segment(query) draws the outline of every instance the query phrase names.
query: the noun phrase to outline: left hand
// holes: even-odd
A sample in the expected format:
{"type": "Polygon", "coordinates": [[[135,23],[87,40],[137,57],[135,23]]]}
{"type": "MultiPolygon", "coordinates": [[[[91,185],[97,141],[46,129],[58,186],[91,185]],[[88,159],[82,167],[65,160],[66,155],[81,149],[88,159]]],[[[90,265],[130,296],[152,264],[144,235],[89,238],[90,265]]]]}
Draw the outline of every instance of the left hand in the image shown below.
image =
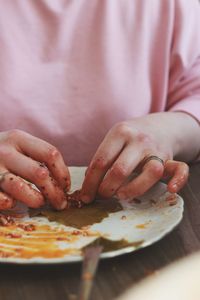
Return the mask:
{"type": "Polygon", "coordinates": [[[183,187],[187,180],[189,171],[188,165],[183,162],[174,161],[173,158],[177,147],[175,139],[173,135],[173,125],[170,129],[170,121],[162,124],[162,120],[157,113],[153,115],[135,119],[131,121],[123,122],[116,125],[110,130],[99,147],[92,160],[88,168],[81,192],[81,200],[86,203],[91,202],[97,193],[103,197],[109,198],[115,195],[122,199],[132,199],[141,195],[149,189],[164,176],[172,177],[168,183],[168,190],[173,193],[177,192],[183,187]],[[148,157],[154,155],[164,160],[164,164],[157,160],[150,160],[143,165],[142,162],[148,157]],[[130,181],[127,180],[133,171],[140,171],[137,177],[130,181]]]}

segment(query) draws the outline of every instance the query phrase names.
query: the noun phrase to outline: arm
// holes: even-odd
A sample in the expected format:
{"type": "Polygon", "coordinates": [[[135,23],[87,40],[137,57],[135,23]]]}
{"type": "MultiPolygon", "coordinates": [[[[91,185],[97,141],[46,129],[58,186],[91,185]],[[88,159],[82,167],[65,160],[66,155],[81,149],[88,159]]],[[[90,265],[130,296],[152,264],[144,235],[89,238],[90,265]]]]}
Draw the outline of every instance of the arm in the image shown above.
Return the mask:
{"type": "Polygon", "coordinates": [[[188,162],[195,160],[200,150],[200,127],[198,122],[200,121],[200,60],[200,9],[198,1],[194,0],[190,3],[186,0],[174,0],[175,12],[174,35],[172,39],[171,62],[169,76],[169,88],[168,92],[166,112],[150,114],[146,116],[123,122],[114,126],[109,132],[95,154],[88,169],[82,189],[82,200],[86,202],[91,202],[97,192],[104,197],[110,197],[117,194],[119,198],[133,198],[142,194],[163,177],[165,173],[172,177],[168,184],[168,190],[171,192],[176,192],[185,184],[188,174],[188,169],[186,164],[173,161],[174,158],[188,162]],[[164,166],[158,161],[153,160],[144,165],[138,177],[127,184],[127,179],[133,171],[138,169],[144,159],[150,155],[155,155],[163,159],[165,163],[164,166]]]}
{"type": "Polygon", "coordinates": [[[175,157],[181,160],[190,161],[197,159],[198,153],[199,153],[200,127],[198,123],[200,124],[200,5],[198,0],[193,0],[189,2],[186,0],[174,0],[175,8],[175,14],[174,33],[172,42],[171,57],[170,74],[169,78],[168,101],[167,110],[175,112],[179,111],[186,113],[181,115],[183,116],[177,114],[177,122],[180,127],[180,133],[178,133],[177,138],[178,147],[176,152],[175,157]]]}

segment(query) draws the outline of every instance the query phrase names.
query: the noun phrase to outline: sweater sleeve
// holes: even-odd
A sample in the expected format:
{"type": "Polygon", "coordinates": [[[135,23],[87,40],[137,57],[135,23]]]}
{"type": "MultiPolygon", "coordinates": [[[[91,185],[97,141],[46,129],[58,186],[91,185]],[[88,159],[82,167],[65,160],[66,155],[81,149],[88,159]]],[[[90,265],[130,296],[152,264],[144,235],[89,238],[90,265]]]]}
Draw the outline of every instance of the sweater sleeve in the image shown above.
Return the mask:
{"type": "Polygon", "coordinates": [[[174,18],[174,30],[171,48],[171,58],[169,78],[167,111],[182,111],[192,115],[200,124],[200,4],[198,0],[174,0],[175,11],[174,18]]]}

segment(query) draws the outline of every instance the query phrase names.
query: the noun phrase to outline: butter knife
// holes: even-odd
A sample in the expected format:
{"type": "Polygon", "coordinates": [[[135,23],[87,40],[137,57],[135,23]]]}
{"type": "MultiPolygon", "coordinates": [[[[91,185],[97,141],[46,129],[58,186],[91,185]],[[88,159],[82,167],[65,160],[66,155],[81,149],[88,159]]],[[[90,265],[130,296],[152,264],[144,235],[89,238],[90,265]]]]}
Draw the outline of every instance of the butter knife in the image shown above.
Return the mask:
{"type": "Polygon", "coordinates": [[[98,265],[100,257],[103,247],[98,245],[94,246],[93,246],[88,245],[83,251],[83,259],[82,270],[80,287],[78,296],[78,300],[89,300],[91,292],[94,279],[98,265]]]}

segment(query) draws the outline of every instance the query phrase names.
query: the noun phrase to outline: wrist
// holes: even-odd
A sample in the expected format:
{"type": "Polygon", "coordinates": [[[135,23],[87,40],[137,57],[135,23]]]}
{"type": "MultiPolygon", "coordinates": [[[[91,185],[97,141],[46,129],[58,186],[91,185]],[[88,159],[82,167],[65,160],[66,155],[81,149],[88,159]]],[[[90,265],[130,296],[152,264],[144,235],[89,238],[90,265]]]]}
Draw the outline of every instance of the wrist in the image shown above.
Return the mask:
{"type": "Polygon", "coordinates": [[[174,123],[173,121],[174,127],[174,148],[173,152],[176,159],[185,161],[189,162],[197,160],[197,159],[200,155],[200,124],[198,120],[190,114],[186,112],[182,111],[178,111],[174,112],[169,112],[169,114],[173,114],[174,123]]]}

